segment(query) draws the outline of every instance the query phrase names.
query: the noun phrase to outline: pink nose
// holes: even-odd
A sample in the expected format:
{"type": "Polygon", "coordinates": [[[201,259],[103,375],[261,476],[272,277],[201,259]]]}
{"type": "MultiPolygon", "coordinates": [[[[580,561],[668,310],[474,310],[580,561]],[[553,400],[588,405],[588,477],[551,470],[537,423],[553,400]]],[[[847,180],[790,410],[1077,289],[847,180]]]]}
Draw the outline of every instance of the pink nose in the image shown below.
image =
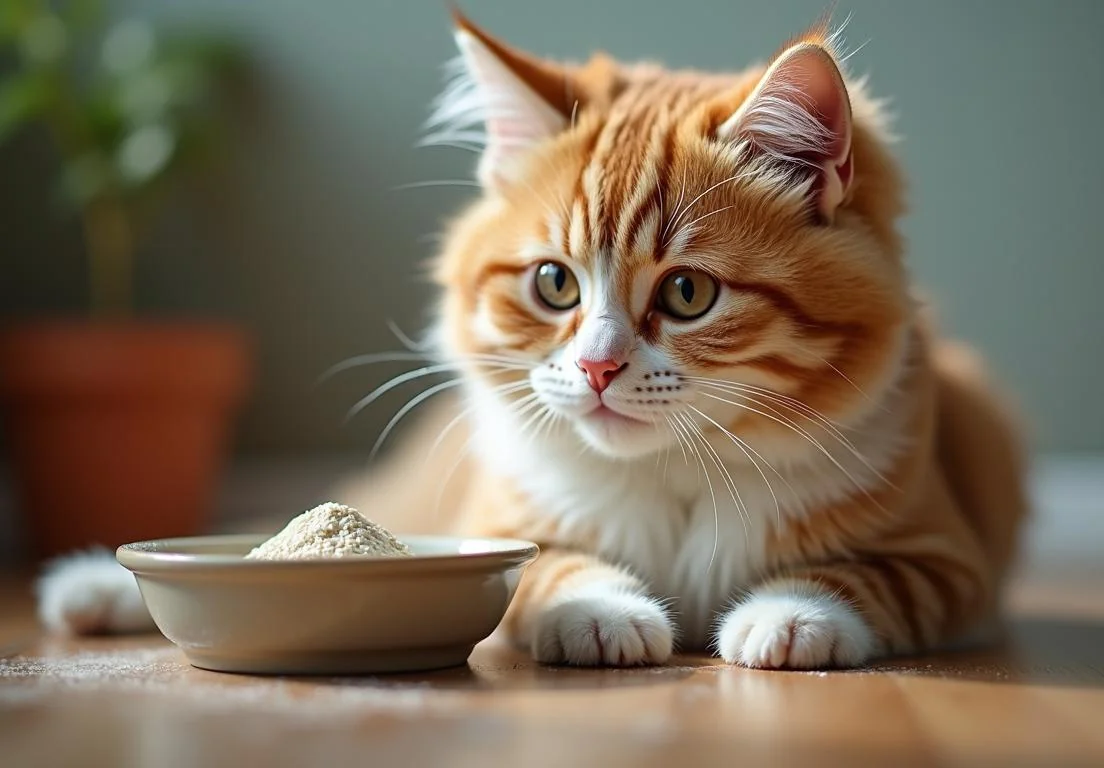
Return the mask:
{"type": "Polygon", "coordinates": [[[605,390],[610,384],[626,367],[628,363],[619,363],[612,360],[602,360],[598,361],[581,359],[577,361],[577,366],[586,374],[590,386],[599,394],[605,390]]]}

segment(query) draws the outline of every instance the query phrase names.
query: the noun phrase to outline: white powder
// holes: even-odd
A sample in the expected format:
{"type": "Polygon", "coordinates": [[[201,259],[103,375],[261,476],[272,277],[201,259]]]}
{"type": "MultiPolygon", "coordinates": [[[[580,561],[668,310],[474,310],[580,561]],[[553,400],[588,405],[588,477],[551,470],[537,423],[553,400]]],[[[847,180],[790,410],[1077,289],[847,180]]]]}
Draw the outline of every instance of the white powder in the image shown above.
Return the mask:
{"type": "Polygon", "coordinates": [[[387,530],[363,517],[356,509],[331,502],[323,504],[296,517],[280,532],[251,551],[245,559],[285,560],[290,559],[335,558],[354,556],[409,556],[413,554],[407,546],[398,540],[387,530]]]}

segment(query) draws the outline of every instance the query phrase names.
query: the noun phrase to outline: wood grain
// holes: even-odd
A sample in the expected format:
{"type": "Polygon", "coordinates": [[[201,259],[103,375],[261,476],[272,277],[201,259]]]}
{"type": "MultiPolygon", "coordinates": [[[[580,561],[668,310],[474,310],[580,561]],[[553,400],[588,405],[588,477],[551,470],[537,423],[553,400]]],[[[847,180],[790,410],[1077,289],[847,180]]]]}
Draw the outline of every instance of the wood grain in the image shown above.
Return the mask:
{"type": "Polygon", "coordinates": [[[1021,580],[1012,592],[1009,627],[996,644],[958,648],[932,657],[884,663],[870,670],[841,673],[778,673],[731,668],[704,657],[680,658],[665,668],[632,670],[582,670],[542,667],[493,640],[478,647],[467,668],[432,674],[387,677],[300,680],[223,675],[189,668],[172,646],[159,637],[67,639],[35,633],[26,578],[0,580],[0,683],[0,763],[7,766],[373,765],[677,766],[702,765],[1104,765],[1104,572],[1038,574],[1021,580]]]}

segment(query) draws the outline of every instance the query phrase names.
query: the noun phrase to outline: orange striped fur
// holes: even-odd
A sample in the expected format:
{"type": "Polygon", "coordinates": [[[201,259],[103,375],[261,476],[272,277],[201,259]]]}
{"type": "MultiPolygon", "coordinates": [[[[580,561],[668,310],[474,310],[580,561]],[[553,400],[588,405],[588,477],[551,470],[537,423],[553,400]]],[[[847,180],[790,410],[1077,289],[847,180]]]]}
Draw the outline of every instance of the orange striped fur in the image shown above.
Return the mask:
{"type": "MultiPolygon", "coordinates": [[[[675,647],[712,649],[729,662],[767,668],[852,666],[880,656],[930,649],[993,617],[1026,509],[1021,456],[1012,424],[969,351],[943,341],[922,316],[909,284],[896,223],[903,211],[901,174],[889,151],[881,110],[858,83],[845,78],[826,23],[786,45],[771,63],[736,74],[674,72],[650,65],[623,66],[601,56],[582,66],[560,66],[517,52],[459,17],[458,38],[466,58],[466,99],[488,90],[487,141],[479,171],[486,192],[454,222],[435,272],[443,294],[435,339],[443,357],[463,370],[465,396],[441,409],[390,468],[387,504],[350,494],[362,508],[402,510],[386,522],[406,531],[455,525],[471,534],[532,539],[544,550],[523,581],[504,628],[543,662],[616,665],[664,662],[675,647]],[[679,320],[657,302],[658,285],[679,269],[715,282],[718,298],[701,319],[679,320]],[[463,406],[467,409],[436,455],[439,482],[459,457],[441,518],[424,515],[439,487],[401,469],[413,451],[424,451],[463,406]],[[579,306],[553,312],[534,291],[534,270],[543,262],[562,264],[580,280],[579,306]],[[625,365],[599,397],[578,364],[593,352],[625,365]]],[[[447,100],[436,126],[449,141],[449,121],[447,100]]]]}

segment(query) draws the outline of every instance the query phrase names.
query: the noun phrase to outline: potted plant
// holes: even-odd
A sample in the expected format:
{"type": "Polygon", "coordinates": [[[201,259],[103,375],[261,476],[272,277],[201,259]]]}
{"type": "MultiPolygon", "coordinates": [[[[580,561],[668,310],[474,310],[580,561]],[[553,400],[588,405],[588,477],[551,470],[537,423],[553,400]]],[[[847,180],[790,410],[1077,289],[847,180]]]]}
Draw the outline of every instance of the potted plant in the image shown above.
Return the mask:
{"type": "Polygon", "coordinates": [[[204,38],[163,35],[137,19],[107,23],[95,2],[48,3],[42,0],[5,0],[0,5],[0,57],[11,65],[0,71],[0,143],[32,122],[46,129],[59,157],[59,195],[65,214],[80,217],[87,259],[89,314],[78,318],[29,321],[0,328],[0,399],[16,483],[37,556],[45,557],[95,544],[109,546],[147,538],[195,533],[203,526],[226,451],[233,415],[246,391],[250,372],[248,339],[237,327],[213,322],[177,322],[134,319],[134,262],[166,193],[209,147],[222,114],[220,92],[236,61],[227,46],[204,38]]]}

